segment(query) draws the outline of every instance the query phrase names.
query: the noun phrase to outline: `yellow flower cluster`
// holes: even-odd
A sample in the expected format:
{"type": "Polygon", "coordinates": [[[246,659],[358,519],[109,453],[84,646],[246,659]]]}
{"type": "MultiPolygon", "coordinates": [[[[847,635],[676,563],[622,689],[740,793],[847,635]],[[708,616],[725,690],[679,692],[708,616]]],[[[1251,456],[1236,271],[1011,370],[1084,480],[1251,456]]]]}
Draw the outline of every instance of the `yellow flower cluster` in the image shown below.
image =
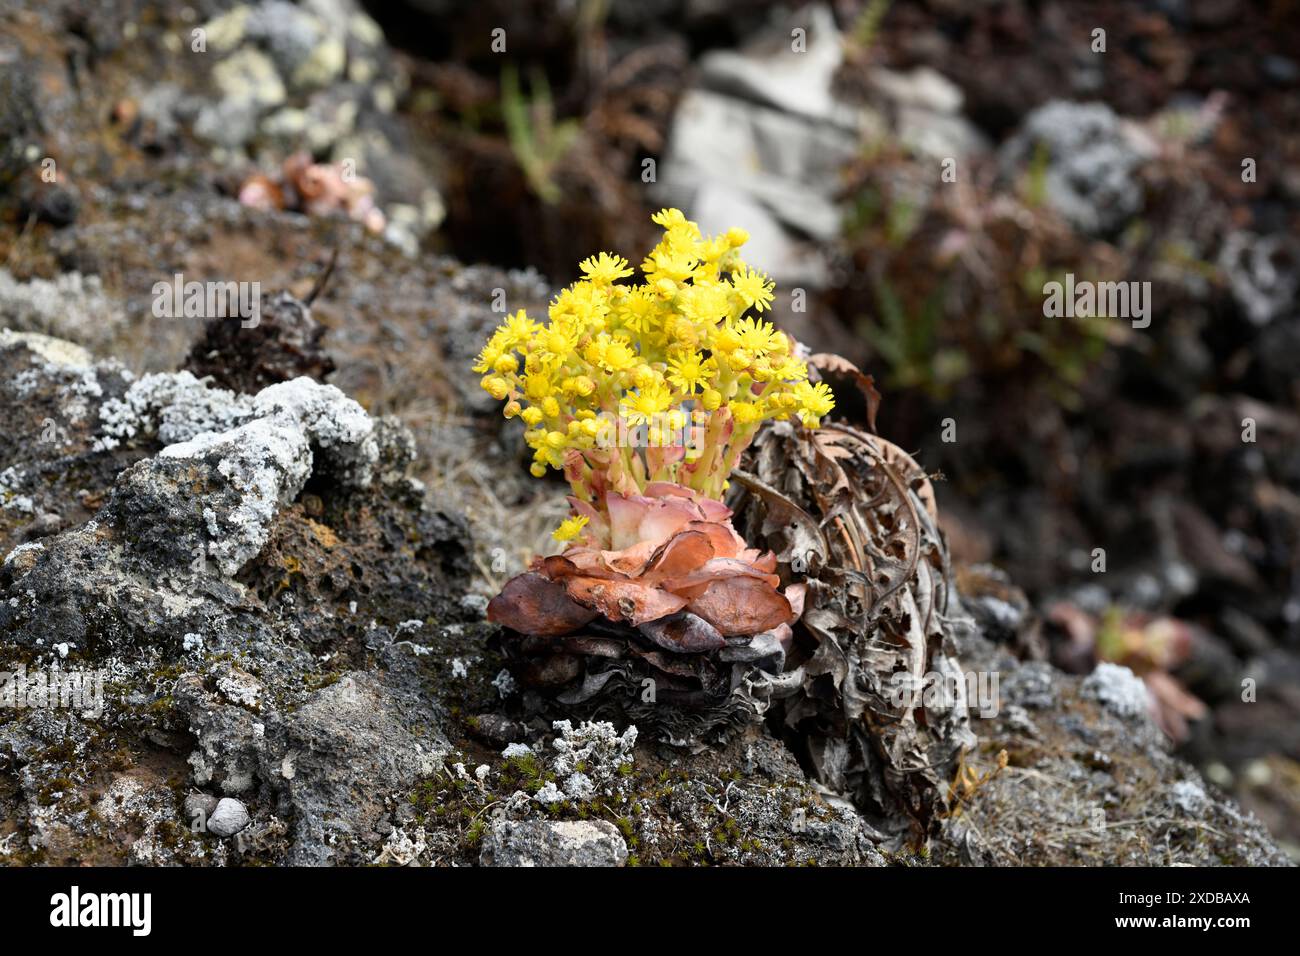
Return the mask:
{"type": "Polygon", "coordinates": [[[602,252],[579,263],[584,278],[561,292],[551,304],[545,325],[529,318],[522,310],[507,318],[482,350],[475,365],[485,391],[505,404],[505,416],[522,418],[533,457],[532,473],[541,477],[548,467],[564,469],[579,498],[598,501],[603,489],[635,494],[651,481],[674,481],[718,499],[729,474],[763,420],[796,418],[814,428],[834,405],[827,386],[809,383],[807,365],[793,354],[790,340],[768,322],[745,313],[767,311],[773,298],[773,282],[741,261],[738,251],[748,238],[743,229],[708,238],[677,209],[663,209],[651,218],[665,230],[662,239],[641,264],[644,282],[620,284],[634,274],[625,258],[602,252]],[[608,440],[611,420],[644,427],[645,448],[615,447],[608,440]],[[704,429],[702,446],[692,458],[670,439],[692,427],[704,429]]]}

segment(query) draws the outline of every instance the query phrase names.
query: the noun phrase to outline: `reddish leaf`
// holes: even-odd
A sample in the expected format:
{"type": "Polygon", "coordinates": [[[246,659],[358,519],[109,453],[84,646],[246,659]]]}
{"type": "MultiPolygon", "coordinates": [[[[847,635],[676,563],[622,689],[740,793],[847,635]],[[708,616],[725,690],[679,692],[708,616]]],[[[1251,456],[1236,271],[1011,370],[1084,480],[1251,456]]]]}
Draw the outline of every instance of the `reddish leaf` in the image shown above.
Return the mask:
{"type": "Polygon", "coordinates": [[[712,624],[725,636],[753,635],[791,622],[795,619],[789,602],[766,581],[750,577],[735,577],[713,582],[703,594],[690,602],[689,609],[712,624]]]}
{"type": "Polygon", "coordinates": [[[632,581],[604,580],[586,577],[572,577],[565,580],[565,586],[573,599],[586,606],[594,609],[611,621],[626,621],[634,626],[672,614],[686,606],[686,600],[669,592],[632,581]]]}
{"type": "Polygon", "coordinates": [[[778,575],[768,573],[752,564],[733,558],[714,558],[694,571],[663,581],[661,586],[675,593],[682,593],[697,586],[730,578],[747,577],[764,582],[769,589],[774,589],[781,583],[778,575]]]}
{"type": "Polygon", "coordinates": [[[715,552],[708,535],[698,530],[690,530],[677,534],[657,550],[647,566],[641,580],[647,584],[656,584],[666,578],[687,574],[701,567],[713,557],[715,552]]]}
{"type": "Polygon", "coordinates": [[[588,623],[596,617],[596,613],[574,601],[562,586],[553,582],[541,574],[529,571],[517,576],[506,583],[500,594],[489,603],[487,614],[489,620],[524,634],[551,636],[567,634],[588,623]]]}

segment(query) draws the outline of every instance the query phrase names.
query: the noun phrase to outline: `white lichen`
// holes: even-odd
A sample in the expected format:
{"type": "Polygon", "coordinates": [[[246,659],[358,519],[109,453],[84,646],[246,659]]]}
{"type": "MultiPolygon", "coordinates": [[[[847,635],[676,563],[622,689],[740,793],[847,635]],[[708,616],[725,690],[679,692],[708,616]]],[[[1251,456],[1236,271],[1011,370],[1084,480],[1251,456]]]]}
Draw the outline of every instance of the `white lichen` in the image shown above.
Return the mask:
{"type": "Polygon", "coordinates": [[[202,460],[215,469],[235,493],[232,505],[219,495],[204,504],[203,515],[208,536],[207,554],[216,560],[223,574],[233,575],[265,545],[276,512],[296,498],[317,465],[317,456],[343,484],[362,488],[371,481],[379,456],[373,422],[361,406],[337,389],[305,377],[273,385],[250,397],[210,387],[187,372],[147,376],[131,386],[122,400],[105,403],[100,419],[107,436],[122,439],[155,432],[166,445],[159,458],[202,460]]]}

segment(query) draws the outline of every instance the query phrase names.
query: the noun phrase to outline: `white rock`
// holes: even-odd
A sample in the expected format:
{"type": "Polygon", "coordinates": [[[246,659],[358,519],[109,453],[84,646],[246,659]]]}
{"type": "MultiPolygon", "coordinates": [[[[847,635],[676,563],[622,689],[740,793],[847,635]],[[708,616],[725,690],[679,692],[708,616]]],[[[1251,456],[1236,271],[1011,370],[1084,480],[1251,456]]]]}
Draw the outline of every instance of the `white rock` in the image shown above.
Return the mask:
{"type": "Polygon", "coordinates": [[[210,833],[223,838],[231,836],[239,832],[248,826],[250,822],[250,817],[244,804],[238,800],[231,798],[224,798],[219,801],[207,820],[207,828],[210,833]]]}
{"type": "Polygon", "coordinates": [[[1106,708],[1121,717],[1132,718],[1148,713],[1149,693],[1144,682],[1127,667],[1102,661],[1083,682],[1081,689],[1082,696],[1098,701],[1106,708]]]}

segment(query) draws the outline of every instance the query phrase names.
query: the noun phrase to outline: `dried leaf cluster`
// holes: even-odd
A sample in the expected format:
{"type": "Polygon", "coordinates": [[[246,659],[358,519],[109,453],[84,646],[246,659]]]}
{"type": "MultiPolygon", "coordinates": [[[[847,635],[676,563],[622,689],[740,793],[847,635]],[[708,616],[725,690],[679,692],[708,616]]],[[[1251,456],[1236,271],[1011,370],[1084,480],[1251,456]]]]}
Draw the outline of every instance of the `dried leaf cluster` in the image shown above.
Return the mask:
{"type": "Polygon", "coordinates": [[[964,682],[951,640],[958,612],[930,482],[912,458],[887,441],[843,424],[828,423],[814,433],[777,422],[760,432],[744,464],[732,477],[745,491],[734,504],[739,528],[749,541],[765,544],[776,552],[782,572],[800,575],[807,585],[804,609],[779,686],[773,689],[773,718],[816,779],[836,792],[846,794],[898,842],[922,843],[949,810],[949,783],[974,739],[968,724],[964,682]],[[896,692],[901,674],[917,688],[937,674],[952,695],[901,695],[896,692]]]}

